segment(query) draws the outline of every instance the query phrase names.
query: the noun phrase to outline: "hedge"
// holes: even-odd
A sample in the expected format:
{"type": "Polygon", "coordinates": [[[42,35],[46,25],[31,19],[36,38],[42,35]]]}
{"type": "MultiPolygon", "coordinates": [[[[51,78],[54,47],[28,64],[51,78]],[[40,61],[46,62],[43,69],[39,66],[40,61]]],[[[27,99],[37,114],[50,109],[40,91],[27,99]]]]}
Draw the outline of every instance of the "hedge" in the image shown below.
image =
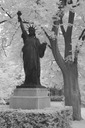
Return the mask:
{"type": "Polygon", "coordinates": [[[64,100],[64,96],[50,96],[51,101],[63,101],[64,100]]]}
{"type": "Polygon", "coordinates": [[[3,110],[5,109],[0,110],[0,128],[71,128],[71,124],[72,116],[72,109],[71,107],[59,108],[55,107],[51,107],[43,110],[20,110],[22,109],[16,110],[11,109],[3,110]]]}

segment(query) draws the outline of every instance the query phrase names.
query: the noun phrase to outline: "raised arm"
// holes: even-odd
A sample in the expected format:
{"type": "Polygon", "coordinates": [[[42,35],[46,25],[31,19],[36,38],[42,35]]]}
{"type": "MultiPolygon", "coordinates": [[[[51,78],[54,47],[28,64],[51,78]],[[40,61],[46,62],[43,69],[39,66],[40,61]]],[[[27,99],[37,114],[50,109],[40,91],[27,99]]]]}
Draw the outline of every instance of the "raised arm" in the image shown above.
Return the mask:
{"type": "Polygon", "coordinates": [[[21,26],[22,33],[27,33],[24,27],[22,20],[20,16],[22,15],[21,11],[19,11],[17,12],[18,18],[18,22],[20,22],[20,28],[21,26]]]}

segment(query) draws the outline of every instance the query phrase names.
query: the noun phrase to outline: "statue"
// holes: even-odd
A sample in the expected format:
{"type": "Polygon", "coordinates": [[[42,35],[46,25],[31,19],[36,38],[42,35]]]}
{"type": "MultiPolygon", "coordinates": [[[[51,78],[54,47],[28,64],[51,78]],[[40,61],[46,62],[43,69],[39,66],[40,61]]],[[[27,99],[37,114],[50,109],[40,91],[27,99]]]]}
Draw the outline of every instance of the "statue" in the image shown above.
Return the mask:
{"type": "Polygon", "coordinates": [[[22,86],[16,86],[19,88],[40,88],[44,86],[41,86],[40,79],[40,57],[41,59],[44,55],[44,54],[46,47],[47,43],[44,43],[40,44],[40,42],[38,38],[36,36],[35,32],[35,28],[32,26],[30,26],[28,30],[29,34],[27,33],[25,29],[22,21],[21,16],[22,15],[20,11],[19,10],[17,14],[18,16],[18,22],[20,22],[20,26],[22,31],[22,36],[24,45],[22,49],[23,55],[23,62],[24,66],[25,78],[24,84],[20,85],[22,86]]]}

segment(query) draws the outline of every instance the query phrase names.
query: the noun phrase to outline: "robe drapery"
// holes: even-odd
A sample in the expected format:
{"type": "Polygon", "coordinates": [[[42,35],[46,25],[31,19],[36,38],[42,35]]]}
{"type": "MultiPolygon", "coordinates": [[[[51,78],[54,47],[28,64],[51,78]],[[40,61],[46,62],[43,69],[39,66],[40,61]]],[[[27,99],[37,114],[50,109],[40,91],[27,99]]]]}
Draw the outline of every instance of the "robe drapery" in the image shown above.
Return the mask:
{"type": "Polygon", "coordinates": [[[44,55],[44,54],[46,47],[46,43],[40,44],[40,43],[39,39],[34,36],[29,36],[25,31],[22,35],[23,41],[24,41],[24,45],[22,49],[23,55],[24,68],[25,74],[25,80],[24,84],[29,86],[32,85],[30,86],[35,85],[40,85],[40,57],[41,59],[44,55]]]}

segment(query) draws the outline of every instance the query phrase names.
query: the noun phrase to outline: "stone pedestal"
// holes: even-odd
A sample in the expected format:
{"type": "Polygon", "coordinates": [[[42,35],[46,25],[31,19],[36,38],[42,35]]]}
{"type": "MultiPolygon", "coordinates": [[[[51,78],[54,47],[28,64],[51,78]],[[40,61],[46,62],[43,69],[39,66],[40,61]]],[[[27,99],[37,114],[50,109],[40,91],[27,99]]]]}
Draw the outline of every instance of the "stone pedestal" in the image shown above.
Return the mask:
{"type": "Polygon", "coordinates": [[[10,108],[17,109],[21,108],[22,109],[41,109],[45,108],[50,107],[50,97],[48,96],[48,92],[46,88],[18,88],[14,90],[13,96],[11,96],[10,101],[10,108]]]}

